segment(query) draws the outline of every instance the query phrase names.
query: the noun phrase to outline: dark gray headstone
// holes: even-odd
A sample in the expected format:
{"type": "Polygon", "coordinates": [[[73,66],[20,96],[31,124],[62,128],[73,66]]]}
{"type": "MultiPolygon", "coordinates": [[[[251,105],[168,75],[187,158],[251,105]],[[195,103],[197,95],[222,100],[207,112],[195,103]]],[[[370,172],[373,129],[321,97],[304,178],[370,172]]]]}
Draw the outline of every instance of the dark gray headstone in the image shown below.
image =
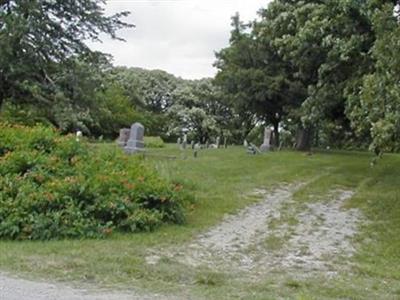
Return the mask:
{"type": "Polygon", "coordinates": [[[140,152],[144,150],[144,143],[143,139],[144,135],[144,128],[142,124],[138,123],[135,123],[131,126],[129,139],[124,149],[127,154],[131,154],[136,152],[140,152]]]}

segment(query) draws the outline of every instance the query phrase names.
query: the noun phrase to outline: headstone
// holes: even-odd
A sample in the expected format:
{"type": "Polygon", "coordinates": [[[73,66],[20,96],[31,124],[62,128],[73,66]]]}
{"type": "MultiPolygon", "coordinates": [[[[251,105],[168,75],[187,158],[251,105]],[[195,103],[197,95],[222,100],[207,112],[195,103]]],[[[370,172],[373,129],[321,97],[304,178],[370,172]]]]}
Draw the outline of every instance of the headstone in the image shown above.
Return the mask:
{"type": "Polygon", "coordinates": [[[119,136],[116,142],[117,142],[118,146],[123,147],[125,147],[129,139],[130,133],[130,129],[126,128],[122,128],[124,129],[120,129],[119,134],[119,136]]]}
{"type": "Polygon", "coordinates": [[[193,139],[191,142],[191,149],[193,150],[195,147],[195,143],[193,139]]]}
{"type": "Polygon", "coordinates": [[[266,152],[270,150],[271,146],[271,144],[272,130],[270,128],[266,127],[264,133],[264,139],[263,143],[260,147],[260,149],[262,152],[266,152]]]}
{"type": "Polygon", "coordinates": [[[178,137],[177,141],[177,145],[180,146],[182,142],[181,139],[181,137],[178,137]]]}
{"type": "Polygon", "coordinates": [[[186,149],[187,143],[187,134],[185,133],[183,137],[182,148],[184,151],[186,149]]]}
{"type": "Polygon", "coordinates": [[[219,135],[216,139],[216,148],[219,148],[220,146],[220,139],[219,135]]]}
{"type": "Polygon", "coordinates": [[[224,138],[224,142],[223,145],[224,143],[224,148],[227,149],[228,147],[227,140],[228,140],[225,136],[224,138]]]}
{"type": "Polygon", "coordinates": [[[249,145],[246,139],[245,141],[244,139],[243,146],[247,148],[249,145]]]}
{"type": "Polygon", "coordinates": [[[144,143],[143,139],[144,135],[144,128],[142,124],[138,123],[135,123],[131,126],[129,139],[124,149],[127,154],[130,154],[143,151],[144,149],[144,143]]]}
{"type": "Polygon", "coordinates": [[[82,131],[78,130],[76,133],[76,141],[79,142],[81,137],[82,137],[83,133],[82,135],[82,131]]]}

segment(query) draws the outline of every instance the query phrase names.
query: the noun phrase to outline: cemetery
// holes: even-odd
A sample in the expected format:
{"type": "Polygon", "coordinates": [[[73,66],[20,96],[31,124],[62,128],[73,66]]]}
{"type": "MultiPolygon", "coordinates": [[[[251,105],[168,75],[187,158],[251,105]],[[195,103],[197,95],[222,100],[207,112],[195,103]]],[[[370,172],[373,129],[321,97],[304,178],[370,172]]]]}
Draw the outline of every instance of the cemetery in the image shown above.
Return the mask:
{"type": "MultiPolygon", "coordinates": [[[[196,143],[192,150],[191,143],[183,134],[180,143],[167,144],[162,148],[144,148],[143,126],[135,122],[130,130],[121,129],[119,138],[110,143],[90,143],[84,138],[66,137],[52,144],[53,137],[59,139],[54,131],[43,128],[30,129],[3,125],[0,137],[19,139],[20,144],[5,144],[8,154],[1,163],[2,187],[1,197],[11,197],[13,187],[4,181],[19,177],[18,170],[29,167],[29,149],[40,149],[56,153],[47,159],[44,154],[30,162],[41,168],[26,172],[17,189],[25,190],[24,198],[16,198],[0,209],[0,216],[10,215],[1,225],[0,264],[4,271],[62,280],[67,279],[84,288],[99,286],[112,288],[108,299],[144,299],[172,299],[205,294],[210,298],[229,299],[243,293],[265,296],[317,295],[324,298],[332,295],[331,285],[340,285],[334,295],[388,296],[396,292],[396,277],[391,278],[384,290],[367,288],[371,279],[397,272],[397,251],[391,247],[398,244],[396,237],[399,228],[388,232],[385,227],[396,222],[398,188],[393,184],[400,161],[398,155],[387,155],[371,170],[369,153],[317,151],[310,156],[288,149],[273,151],[267,147],[271,137],[269,127],[264,132],[262,145],[247,143],[226,148],[196,143]],[[346,284],[355,278],[354,267],[361,273],[370,270],[372,260],[378,273],[367,275],[357,274],[357,286],[346,284]],[[76,197],[76,206],[65,207],[56,197],[76,197]],[[12,207],[25,207],[28,211],[16,210],[12,216],[6,211],[12,207]],[[34,210],[37,219],[19,218],[34,210]],[[248,153],[252,144],[257,149],[256,156],[248,153]],[[378,234],[373,245],[369,242],[371,234],[378,234]],[[81,220],[78,208],[88,210],[81,220]],[[38,248],[35,239],[46,240],[38,248]],[[382,207],[393,207],[390,215],[382,207]],[[117,285],[126,287],[118,292],[114,291],[117,285]],[[45,188],[32,190],[34,183],[45,188]],[[128,144],[139,151],[126,150],[128,144]],[[387,220],[384,224],[379,221],[384,215],[387,220]],[[388,256],[378,256],[385,250],[388,256]],[[27,240],[16,242],[9,239],[27,240]],[[48,213],[40,215],[41,209],[48,213]]],[[[76,293],[61,287],[59,293],[76,293]]]]}
{"type": "Polygon", "coordinates": [[[107,1],[85,0],[67,1],[0,1],[0,300],[121,300],[282,299],[400,299],[400,42],[400,1],[286,1],[282,0],[226,1],[197,0],[173,1],[107,1]]]}

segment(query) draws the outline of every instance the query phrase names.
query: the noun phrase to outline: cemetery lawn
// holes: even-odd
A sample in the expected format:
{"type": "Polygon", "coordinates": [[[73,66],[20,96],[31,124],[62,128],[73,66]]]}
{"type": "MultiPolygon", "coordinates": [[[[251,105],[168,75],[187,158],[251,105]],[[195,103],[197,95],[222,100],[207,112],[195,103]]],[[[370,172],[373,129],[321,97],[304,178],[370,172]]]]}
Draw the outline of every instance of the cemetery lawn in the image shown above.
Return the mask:
{"type": "MultiPolygon", "coordinates": [[[[151,233],[129,234],[114,234],[105,240],[74,240],[39,242],[19,241],[0,241],[0,272],[20,275],[26,278],[63,281],[80,286],[97,286],[139,290],[145,294],[152,293],[175,296],[179,299],[274,299],[278,298],[301,299],[400,299],[400,155],[385,155],[374,168],[370,168],[371,154],[358,152],[317,152],[312,155],[287,151],[277,152],[253,156],[246,154],[243,147],[200,151],[198,158],[194,158],[190,149],[186,151],[186,159],[174,144],[166,148],[150,150],[147,159],[149,164],[154,164],[162,175],[185,182],[184,186],[192,192],[195,202],[188,212],[186,225],[165,226],[151,233]],[[221,222],[226,214],[232,214],[262,199],[252,192],[256,189],[272,190],[293,183],[304,183],[293,194],[293,200],[288,207],[283,206],[277,226],[287,224],[295,226],[299,221],[295,214],[287,213],[302,208],[307,204],[328,201],[334,197],[332,193],[339,190],[354,191],[353,196],[344,202],[342,209],[358,209],[362,215],[357,231],[351,241],[356,250],[354,255],[339,263],[332,256],[332,273],[328,276],[318,273],[302,276],[284,267],[249,277],[244,271],[228,272],[210,267],[186,265],[171,259],[170,252],[176,247],[185,248],[196,236],[221,222]],[[160,259],[153,264],[148,264],[145,259],[156,253],[160,259]]],[[[270,236],[266,241],[265,253],[282,250],[287,240],[287,236],[270,236]]],[[[115,147],[105,144],[99,147],[115,147]]]]}

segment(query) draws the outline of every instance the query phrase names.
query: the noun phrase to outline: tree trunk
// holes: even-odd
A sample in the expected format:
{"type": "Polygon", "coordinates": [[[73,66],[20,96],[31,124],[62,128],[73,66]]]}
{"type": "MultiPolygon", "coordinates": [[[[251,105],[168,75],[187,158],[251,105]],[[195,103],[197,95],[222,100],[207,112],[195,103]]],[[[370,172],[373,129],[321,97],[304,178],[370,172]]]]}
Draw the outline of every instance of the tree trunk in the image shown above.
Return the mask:
{"type": "Polygon", "coordinates": [[[310,128],[300,128],[297,130],[296,139],[296,150],[301,151],[310,151],[311,149],[311,145],[313,134],[313,130],[310,128]]]}

